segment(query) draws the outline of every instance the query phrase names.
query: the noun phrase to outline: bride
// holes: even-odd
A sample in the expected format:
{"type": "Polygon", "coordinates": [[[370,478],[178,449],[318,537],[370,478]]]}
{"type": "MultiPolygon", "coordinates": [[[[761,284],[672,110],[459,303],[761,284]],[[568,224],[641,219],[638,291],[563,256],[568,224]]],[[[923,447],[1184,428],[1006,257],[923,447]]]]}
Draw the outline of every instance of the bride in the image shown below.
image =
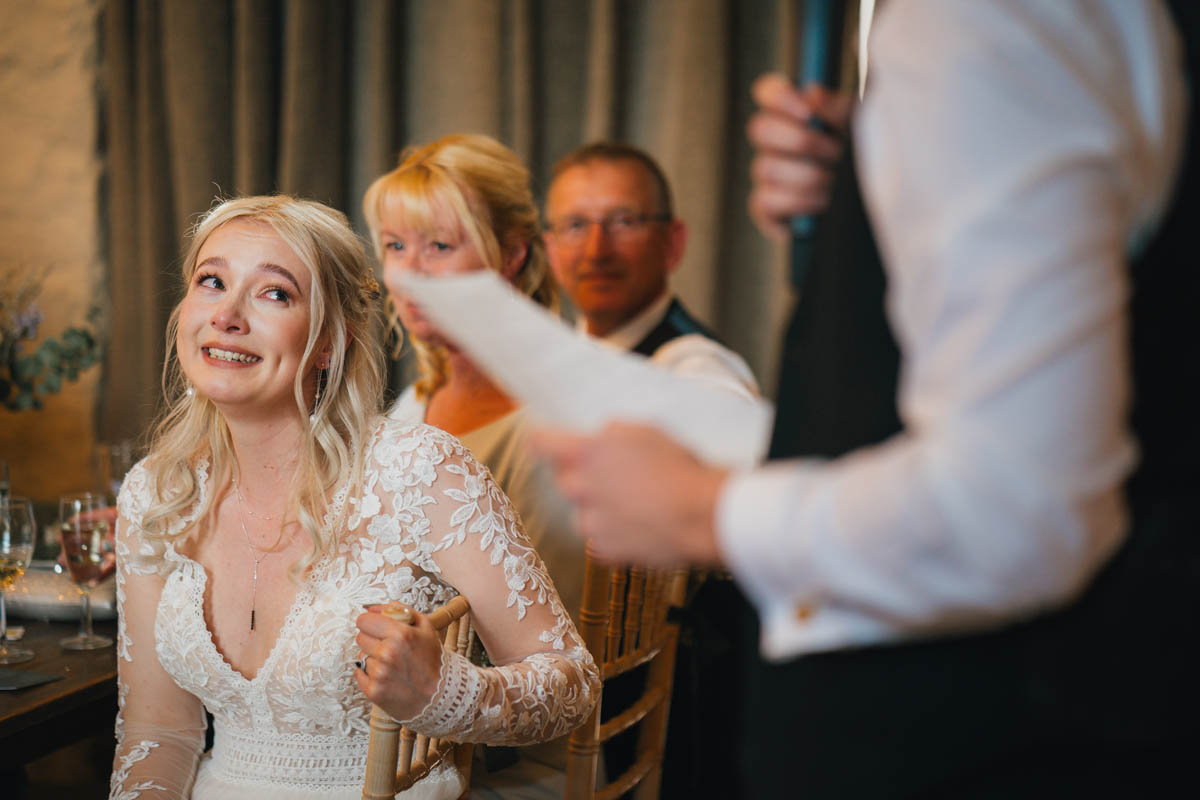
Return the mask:
{"type": "MultiPolygon", "coordinates": [[[[467,741],[522,745],[558,736],[584,722],[598,695],[598,673],[503,493],[457,439],[432,427],[389,421],[378,415],[382,368],[375,326],[378,290],[358,240],[339,213],[313,202],[279,196],[235,199],[214,207],[198,224],[182,268],[188,291],[170,318],[174,351],[165,380],[172,401],[147,456],[127,477],[120,496],[117,532],[120,708],[111,798],[359,798],[363,780],[370,702],[423,734],[467,741]],[[482,669],[443,649],[424,614],[460,593],[470,601],[475,625],[493,666],[482,669]],[[417,612],[411,626],[386,618],[375,606],[399,600],[417,612]],[[214,746],[204,756],[205,708],[214,716],[214,746]]],[[[458,797],[465,785],[451,764],[420,781],[405,797],[458,797]]]]}

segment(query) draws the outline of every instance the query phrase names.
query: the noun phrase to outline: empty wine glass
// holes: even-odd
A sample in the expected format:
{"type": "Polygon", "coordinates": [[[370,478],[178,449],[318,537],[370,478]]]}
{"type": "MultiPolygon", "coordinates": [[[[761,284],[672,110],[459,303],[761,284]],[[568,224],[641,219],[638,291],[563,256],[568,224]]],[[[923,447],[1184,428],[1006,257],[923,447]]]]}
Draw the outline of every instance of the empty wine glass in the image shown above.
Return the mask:
{"type": "Polygon", "coordinates": [[[36,526],[31,503],[28,499],[11,496],[0,497],[0,664],[12,664],[27,661],[33,658],[34,654],[31,650],[14,646],[10,647],[7,642],[7,620],[3,593],[23,574],[31,559],[34,547],[36,526]]]}
{"type": "Polygon", "coordinates": [[[108,536],[114,513],[107,505],[103,496],[89,492],[64,495],[60,499],[60,534],[64,557],[70,578],[80,588],[82,599],[80,633],[59,642],[63,648],[73,650],[90,650],[111,646],[112,638],[93,634],[90,592],[105,576],[107,560],[111,560],[111,541],[108,536]]]}

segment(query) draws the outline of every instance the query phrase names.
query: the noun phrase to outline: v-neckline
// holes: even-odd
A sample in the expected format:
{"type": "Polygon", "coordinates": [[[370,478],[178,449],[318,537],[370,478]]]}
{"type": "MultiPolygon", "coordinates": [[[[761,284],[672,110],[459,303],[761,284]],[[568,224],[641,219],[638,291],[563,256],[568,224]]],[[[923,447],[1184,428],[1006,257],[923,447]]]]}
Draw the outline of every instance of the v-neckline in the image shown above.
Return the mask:
{"type": "Polygon", "coordinates": [[[191,565],[194,573],[193,579],[199,582],[199,592],[195,594],[191,610],[195,621],[205,633],[205,641],[216,661],[225,667],[230,675],[248,685],[253,686],[260,682],[260,678],[272,671],[282,642],[302,607],[301,601],[308,602],[312,596],[312,579],[316,572],[325,562],[328,554],[320,559],[309,569],[290,606],[287,614],[277,632],[266,657],[253,676],[248,676],[232,664],[223,650],[216,644],[213,632],[209,626],[204,613],[205,600],[209,588],[207,571],[201,563],[190,557],[177,553],[178,557],[191,565]]]}

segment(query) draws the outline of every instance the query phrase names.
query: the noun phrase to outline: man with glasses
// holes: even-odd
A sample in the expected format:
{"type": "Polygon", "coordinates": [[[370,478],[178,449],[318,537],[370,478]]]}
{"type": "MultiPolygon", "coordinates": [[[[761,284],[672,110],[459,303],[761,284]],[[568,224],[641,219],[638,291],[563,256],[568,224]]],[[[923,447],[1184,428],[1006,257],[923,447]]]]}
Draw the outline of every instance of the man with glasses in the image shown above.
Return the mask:
{"type": "MultiPolygon", "coordinates": [[[[687,225],[673,214],[670,189],[662,170],[647,153],[623,143],[599,142],[583,146],[561,159],[553,170],[546,206],[546,244],[552,271],[578,311],[580,330],[619,348],[644,355],[661,368],[753,398],[758,392],[755,379],[743,359],[717,341],[714,333],[695,319],[668,290],[669,275],[681,262],[687,238],[687,225]]],[[[739,702],[730,689],[738,685],[733,643],[742,597],[728,578],[710,578],[697,588],[689,605],[677,661],[660,797],[732,796],[736,786],[718,784],[724,775],[703,768],[726,757],[712,731],[731,729],[739,702]]],[[[610,709],[624,709],[640,689],[637,674],[605,683],[602,717],[608,719],[610,709]]],[[[615,738],[605,745],[605,765],[611,779],[632,765],[634,732],[615,738]]]]}
{"type": "Polygon", "coordinates": [[[673,214],[670,189],[662,170],[647,153],[623,143],[597,142],[581,147],[562,158],[554,168],[546,205],[547,226],[545,240],[553,273],[579,313],[579,329],[621,348],[645,355],[664,368],[711,382],[752,398],[758,393],[754,377],[741,357],[718,342],[714,334],[694,318],[668,290],[668,276],[681,262],[687,238],[687,225],[673,214]]]}

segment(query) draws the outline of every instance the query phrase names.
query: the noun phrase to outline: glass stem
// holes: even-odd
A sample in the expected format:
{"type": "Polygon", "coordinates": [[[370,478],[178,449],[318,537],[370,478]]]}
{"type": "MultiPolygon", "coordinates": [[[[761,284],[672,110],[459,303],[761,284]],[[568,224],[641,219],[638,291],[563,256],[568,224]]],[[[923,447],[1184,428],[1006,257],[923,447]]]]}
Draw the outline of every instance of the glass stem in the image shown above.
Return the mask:
{"type": "Polygon", "coordinates": [[[5,601],[4,591],[0,590],[0,651],[6,650],[7,632],[7,625],[5,601]]]}
{"type": "Polygon", "coordinates": [[[91,639],[93,635],[92,616],[90,602],[90,588],[82,593],[82,612],[80,636],[85,639],[91,639]]]}

